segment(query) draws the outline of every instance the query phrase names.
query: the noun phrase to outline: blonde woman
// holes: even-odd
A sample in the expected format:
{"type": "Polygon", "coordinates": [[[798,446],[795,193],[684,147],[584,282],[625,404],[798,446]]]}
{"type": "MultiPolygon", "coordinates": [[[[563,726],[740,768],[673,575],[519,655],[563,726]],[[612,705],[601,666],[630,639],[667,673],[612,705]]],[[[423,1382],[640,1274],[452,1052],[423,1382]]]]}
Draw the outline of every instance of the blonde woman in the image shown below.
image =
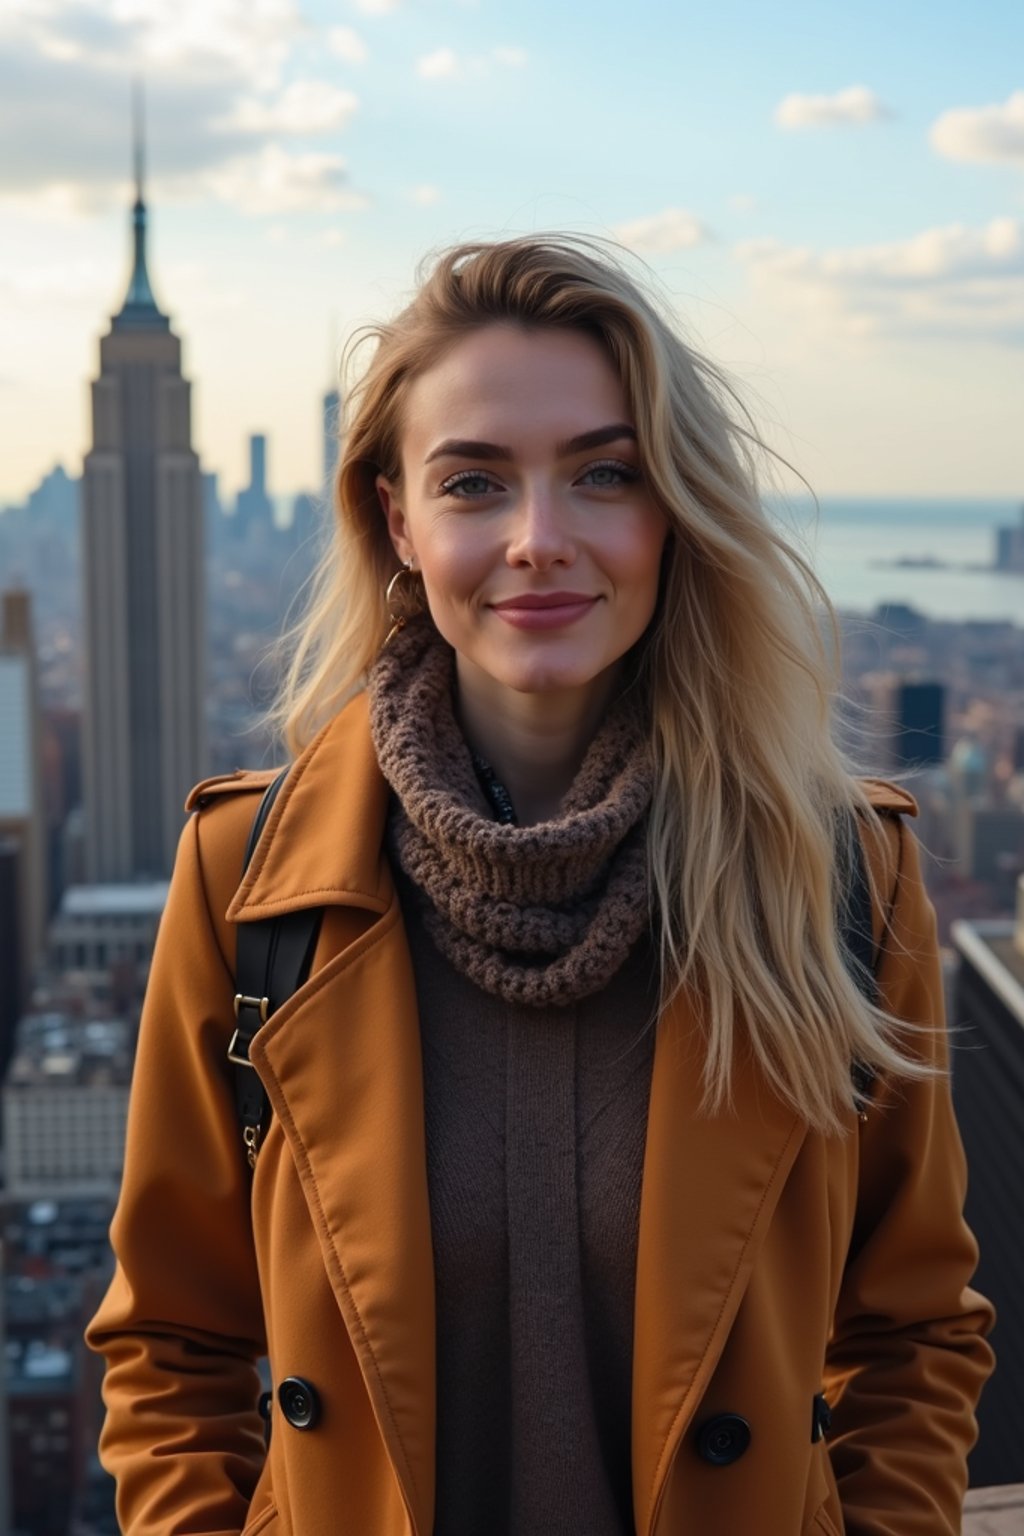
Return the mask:
{"type": "Polygon", "coordinates": [[[294,759],[242,877],[243,852],[267,773],[208,781],[193,792],[142,1021],[121,1203],[112,1230],[118,1270],[88,1335],[107,1360],[103,1461],[116,1477],[127,1536],[280,1532],[293,1536],[838,1536],[937,1536],[958,1531],[975,1401],[990,1367],[988,1305],[968,1288],[977,1255],[963,1221],[964,1163],[951,1108],[935,933],[902,789],[852,777],[830,735],[831,678],[817,633],[824,593],[763,512],[755,484],[752,438],[720,377],[683,342],[609,250],[557,237],[466,246],[444,254],[378,344],[349,408],[336,486],[334,531],[279,709],[294,759]],[[238,931],[311,908],[323,913],[308,975],[291,995],[262,1006],[246,1050],[238,1047],[233,1001],[238,931]],[[232,1097],[238,1071],[266,1097],[241,1128],[232,1097]],[[851,922],[858,868],[871,891],[869,936],[851,922]],[[260,1418],[257,1360],[267,1355],[271,1386],[260,1418]]]}

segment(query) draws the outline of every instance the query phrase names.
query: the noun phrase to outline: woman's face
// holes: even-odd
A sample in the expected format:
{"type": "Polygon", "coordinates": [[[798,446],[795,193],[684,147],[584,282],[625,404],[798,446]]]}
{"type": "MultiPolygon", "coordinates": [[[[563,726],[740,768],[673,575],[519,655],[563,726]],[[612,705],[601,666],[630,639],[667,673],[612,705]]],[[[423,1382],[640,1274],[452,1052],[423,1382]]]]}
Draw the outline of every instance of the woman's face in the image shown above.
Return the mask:
{"type": "Polygon", "coordinates": [[[566,329],[530,330],[496,322],[467,336],[410,385],[403,425],[400,484],[378,477],[378,491],[397,554],[420,570],[434,624],[456,652],[460,682],[500,703],[501,689],[527,693],[606,690],[621,659],[643,633],[655,610],[667,523],[643,484],[633,423],[619,379],[600,345],[583,333],[566,329]]]}

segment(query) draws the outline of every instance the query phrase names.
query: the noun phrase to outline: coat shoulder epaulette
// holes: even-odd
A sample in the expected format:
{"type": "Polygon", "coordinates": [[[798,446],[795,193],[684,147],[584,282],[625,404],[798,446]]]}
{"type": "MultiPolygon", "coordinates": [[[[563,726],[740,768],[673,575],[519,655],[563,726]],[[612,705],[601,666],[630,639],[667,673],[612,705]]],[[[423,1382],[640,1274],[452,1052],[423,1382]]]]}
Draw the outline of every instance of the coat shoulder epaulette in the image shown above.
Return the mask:
{"type": "Polygon", "coordinates": [[[903,814],[914,816],[918,814],[918,802],[909,791],[888,781],[877,778],[862,778],[860,782],[872,807],[877,811],[903,814]]]}
{"type": "Polygon", "coordinates": [[[243,793],[263,792],[281,770],[275,768],[263,770],[237,769],[225,774],[210,777],[199,782],[190,791],[186,799],[184,808],[187,813],[203,809],[216,798],[243,793]]]}

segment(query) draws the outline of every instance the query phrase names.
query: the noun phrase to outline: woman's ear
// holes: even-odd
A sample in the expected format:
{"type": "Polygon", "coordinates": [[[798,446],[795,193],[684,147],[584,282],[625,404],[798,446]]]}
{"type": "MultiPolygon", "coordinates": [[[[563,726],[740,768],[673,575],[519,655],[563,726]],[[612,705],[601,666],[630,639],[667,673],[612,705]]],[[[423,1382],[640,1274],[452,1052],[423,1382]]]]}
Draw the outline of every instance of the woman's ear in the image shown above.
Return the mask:
{"type": "Polygon", "coordinates": [[[412,557],[413,550],[408,535],[405,515],[402,509],[397,488],[385,475],[379,474],[375,481],[375,487],[392,544],[400,560],[404,563],[412,557]]]}

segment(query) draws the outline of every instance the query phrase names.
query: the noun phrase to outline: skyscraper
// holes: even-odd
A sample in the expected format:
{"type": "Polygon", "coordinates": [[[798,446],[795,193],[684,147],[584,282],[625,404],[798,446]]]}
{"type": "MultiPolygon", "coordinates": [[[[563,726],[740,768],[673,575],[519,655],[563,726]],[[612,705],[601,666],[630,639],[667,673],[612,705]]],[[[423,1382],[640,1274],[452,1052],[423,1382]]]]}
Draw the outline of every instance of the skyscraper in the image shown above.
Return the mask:
{"type": "Polygon", "coordinates": [[[899,680],[894,689],[894,728],[891,744],[893,765],[899,768],[923,767],[941,763],[945,756],[944,735],[945,687],[941,682],[899,680]]]}
{"type": "Polygon", "coordinates": [[[267,489],[267,439],[265,434],[252,434],[249,438],[250,477],[248,485],[238,493],[233,528],[238,538],[266,543],[274,534],[273,505],[267,489]]]}
{"type": "Polygon", "coordinates": [[[136,200],[133,208],[134,262],[125,301],[100,344],[100,373],[92,387],[93,443],[84,465],[82,510],[86,671],[83,765],[88,875],[92,882],[164,877],[171,869],[187,789],[203,772],[204,589],[202,495],[199,465],[190,440],[190,387],[181,372],[181,345],[154,299],[147,269],[141,114],[137,102],[135,133],[136,200]]]}
{"type": "Polygon", "coordinates": [[[323,488],[329,498],[339,453],[340,397],[339,391],[332,387],[325,392],[322,399],[323,443],[323,488]]]}
{"type": "Polygon", "coordinates": [[[9,1033],[10,1019],[26,1002],[36,967],[42,958],[48,908],[46,834],[40,766],[40,713],[29,592],[17,590],[0,593],[0,838],[4,905],[13,900],[13,922],[0,920],[0,976],[12,978],[3,984],[6,995],[0,1003],[0,1068],[5,1054],[3,1037],[9,1033]]]}

